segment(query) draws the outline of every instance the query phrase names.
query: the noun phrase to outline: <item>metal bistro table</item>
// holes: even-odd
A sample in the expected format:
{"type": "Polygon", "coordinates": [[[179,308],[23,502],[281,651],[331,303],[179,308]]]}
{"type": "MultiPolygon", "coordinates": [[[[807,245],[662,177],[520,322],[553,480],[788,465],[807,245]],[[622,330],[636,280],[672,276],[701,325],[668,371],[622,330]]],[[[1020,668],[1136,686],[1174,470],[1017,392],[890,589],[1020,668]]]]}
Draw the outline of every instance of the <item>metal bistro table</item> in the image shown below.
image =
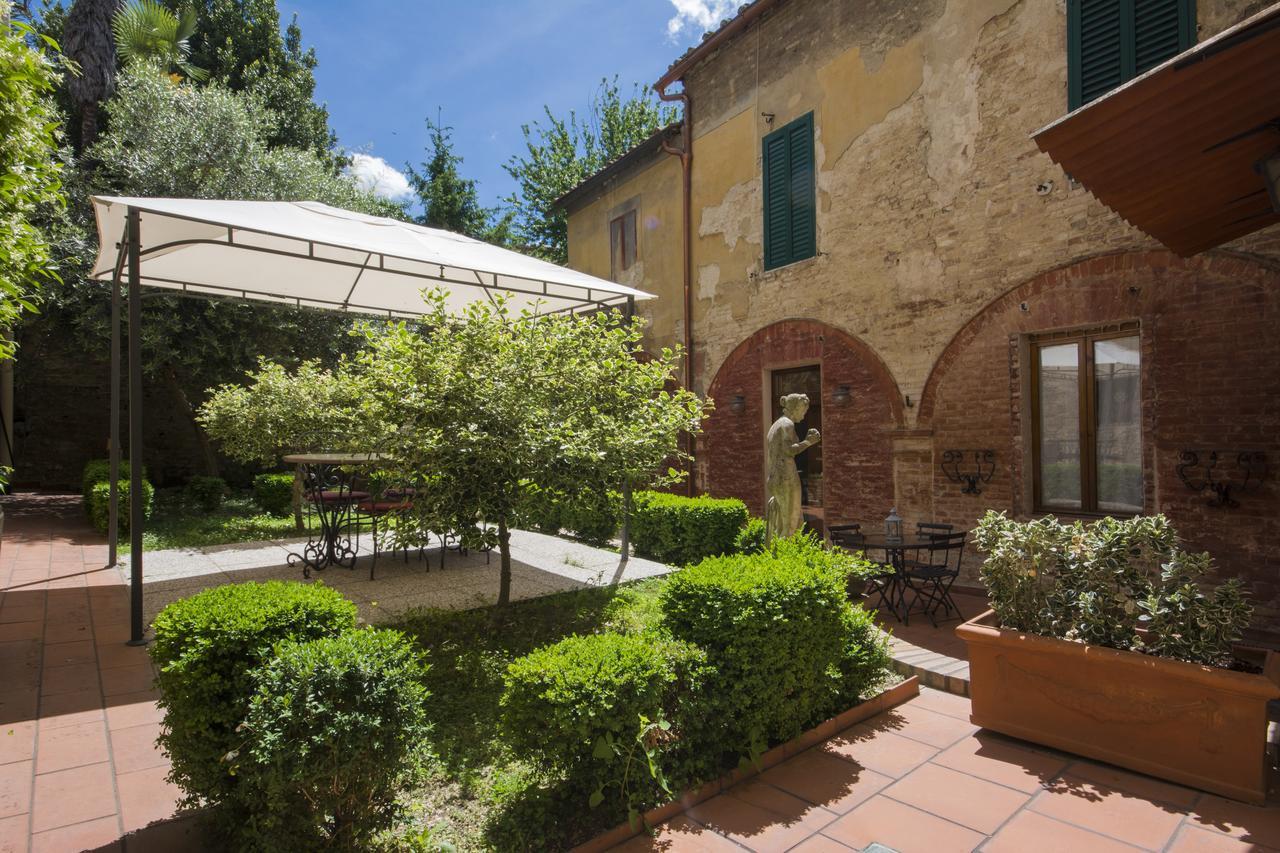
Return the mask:
{"type": "Polygon", "coordinates": [[[369,492],[355,490],[357,469],[376,463],[383,457],[376,453],[305,453],[283,456],[284,463],[301,466],[303,475],[303,496],[319,520],[319,538],[312,534],[301,552],[288,554],[288,566],[302,565],[304,577],[309,578],[312,570],[322,571],[333,564],[350,569],[354,568],[358,552],[358,529],[353,543],[354,510],[357,503],[371,497],[369,492]]]}
{"type": "Polygon", "coordinates": [[[891,540],[884,532],[860,534],[855,541],[846,546],[850,550],[862,549],[870,558],[870,552],[882,552],[885,560],[877,561],[892,569],[892,574],[887,579],[888,589],[884,594],[885,600],[894,616],[900,621],[906,621],[908,609],[905,599],[906,581],[906,552],[926,549],[940,538],[938,532],[906,532],[901,536],[891,540]],[[902,605],[901,613],[894,601],[902,605]]]}

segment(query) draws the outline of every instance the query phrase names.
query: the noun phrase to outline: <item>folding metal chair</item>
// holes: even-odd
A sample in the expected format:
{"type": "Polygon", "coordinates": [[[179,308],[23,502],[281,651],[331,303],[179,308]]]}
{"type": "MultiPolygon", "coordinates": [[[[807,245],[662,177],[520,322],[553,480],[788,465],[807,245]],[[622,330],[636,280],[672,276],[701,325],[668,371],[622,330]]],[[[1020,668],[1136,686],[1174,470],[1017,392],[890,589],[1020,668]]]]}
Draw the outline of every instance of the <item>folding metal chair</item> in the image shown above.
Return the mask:
{"type": "Polygon", "coordinates": [[[918,604],[922,604],[920,611],[928,615],[932,624],[937,627],[937,610],[941,607],[949,619],[953,610],[956,617],[962,617],[961,611],[951,595],[951,588],[960,571],[966,537],[965,533],[934,536],[931,542],[916,549],[916,558],[904,561],[901,582],[904,586],[902,619],[905,625],[918,604]],[[913,601],[908,606],[905,593],[909,589],[913,594],[913,601]]]}

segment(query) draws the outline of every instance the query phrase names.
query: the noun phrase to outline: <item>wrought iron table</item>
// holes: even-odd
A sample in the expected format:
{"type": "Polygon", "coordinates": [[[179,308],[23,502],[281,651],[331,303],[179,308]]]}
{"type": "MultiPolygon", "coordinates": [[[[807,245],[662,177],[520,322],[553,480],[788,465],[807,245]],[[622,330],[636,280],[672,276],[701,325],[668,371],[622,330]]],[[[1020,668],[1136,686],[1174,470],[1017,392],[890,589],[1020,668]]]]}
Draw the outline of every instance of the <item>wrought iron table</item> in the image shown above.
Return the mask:
{"type": "Polygon", "coordinates": [[[353,541],[355,503],[369,498],[369,493],[355,490],[357,470],[371,465],[383,458],[378,453],[308,453],[283,456],[284,463],[300,466],[302,470],[304,498],[319,521],[318,537],[313,531],[301,553],[291,552],[287,558],[289,566],[302,565],[304,577],[309,578],[312,570],[321,571],[334,565],[350,569],[354,568],[358,553],[358,529],[353,541]]]}
{"type": "MultiPolygon", "coordinates": [[[[849,551],[878,552],[884,553],[884,560],[876,561],[892,570],[885,578],[888,588],[884,593],[884,598],[894,616],[900,621],[905,621],[906,611],[905,591],[907,587],[905,561],[907,552],[926,549],[938,539],[939,533],[914,532],[892,539],[883,533],[867,533],[854,536],[840,545],[849,551]],[[903,605],[902,613],[896,608],[895,600],[903,605]]],[[[968,531],[955,531],[957,535],[968,531]]]]}

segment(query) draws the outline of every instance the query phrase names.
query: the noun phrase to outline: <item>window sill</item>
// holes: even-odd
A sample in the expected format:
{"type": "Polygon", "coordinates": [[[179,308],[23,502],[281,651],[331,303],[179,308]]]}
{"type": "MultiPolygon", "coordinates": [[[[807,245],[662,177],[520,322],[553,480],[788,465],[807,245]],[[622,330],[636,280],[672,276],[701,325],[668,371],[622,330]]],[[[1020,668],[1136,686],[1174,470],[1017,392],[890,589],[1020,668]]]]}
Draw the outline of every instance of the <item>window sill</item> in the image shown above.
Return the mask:
{"type": "Polygon", "coordinates": [[[823,253],[819,252],[807,258],[801,259],[782,266],[775,267],[762,271],[759,275],[759,280],[763,282],[771,280],[803,269],[808,266],[815,264],[820,258],[824,257],[823,253]]]}

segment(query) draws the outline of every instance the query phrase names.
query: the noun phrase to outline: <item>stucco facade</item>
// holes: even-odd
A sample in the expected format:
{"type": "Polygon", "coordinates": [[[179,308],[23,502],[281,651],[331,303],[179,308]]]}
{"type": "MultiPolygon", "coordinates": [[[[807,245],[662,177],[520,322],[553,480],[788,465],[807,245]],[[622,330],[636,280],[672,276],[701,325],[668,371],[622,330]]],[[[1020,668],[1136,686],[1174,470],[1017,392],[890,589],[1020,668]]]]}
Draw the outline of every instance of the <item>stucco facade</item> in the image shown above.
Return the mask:
{"type": "MultiPolygon", "coordinates": [[[[1280,629],[1280,498],[1273,476],[1234,509],[1210,508],[1178,480],[1175,470],[1182,450],[1211,447],[1261,450],[1280,462],[1280,347],[1273,338],[1280,316],[1280,229],[1271,228],[1192,259],[1179,259],[1108,210],[1036,148],[1029,134],[1067,112],[1066,3],[1047,0],[784,0],[682,75],[692,102],[693,386],[719,405],[698,448],[697,484],[709,493],[740,495],[758,512],[762,498],[763,427],[770,415],[769,371],[805,364],[821,365],[824,394],[848,389],[847,404],[824,398],[825,521],[877,522],[894,502],[908,522],[937,519],[968,528],[987,507],[1033,516],[1027,388],[1027,336],[1053,330],[1137,323],[1141,340],[1143,510],[1169,513],[1189,543],[1212,551],[1225,573],[1249,578],[1264,626],[1280,629]],[[778,269],[764,270],[761,141],[771,131],[812,110],[817,171],[817,256],[778,269]],[[938,467],[945,449],[994,449],[997,471],[980,495],[964,494],[938,467]]],[[[569,210],[570,265],[593,274],[610,275],[608,218],[630,204],[644,223],[638,257],[627,282],[660,297],[642,306],[654,346],[683,339],[681,184],[679,159],[661,152],[579,192],[569,210]]],[[[1204,40],[1267,4],[1243,0],[1199,0],[1198,37],[1204,40]]]]}

